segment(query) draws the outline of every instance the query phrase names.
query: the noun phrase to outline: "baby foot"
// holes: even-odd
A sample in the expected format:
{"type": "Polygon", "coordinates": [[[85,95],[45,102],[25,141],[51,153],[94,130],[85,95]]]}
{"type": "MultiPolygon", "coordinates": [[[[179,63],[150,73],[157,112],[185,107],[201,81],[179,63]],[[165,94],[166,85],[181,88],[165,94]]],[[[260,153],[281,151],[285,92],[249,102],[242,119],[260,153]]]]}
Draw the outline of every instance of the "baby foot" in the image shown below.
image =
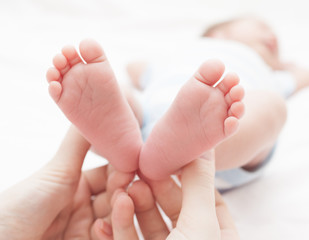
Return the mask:
{"type": "Polygon", "coordinates": [[[244,114],[244,105],[241,101],[244,95],[244,89],[238,85],[240,79],[234,74],[227,74],[222,81],[218,83],[224,71],[224,66],[220,61],[212,60],[204,63],[191,79],[182,87],[171,106],[164,116],[156,124],[141,151],[140,160],[140,167],[141,171],[145,176],[155,180],[159,180],[173,173],[208,150],[215,147],[219,143],[237,131],[239,118],[244,114]]]}
{"type": "Polygon", "coordinates": [[[51,96],[66,116],[80,131],[83,135],[92,145],[97,152],[111,162],[117,170],[128,172],[136,170],[138,166],[138,160],[142,141],[138,124],[126,100],[122,95],[114,74],[106,57],[102,49],[99,44],[92,40],[85,40],[80,43],[80,57],[74,47],[70,46],[63,48],[62,54],[56,55],[53,62],[55,67],[48,70],[47,75],[47,79],[49,83],[49,91],[51,96]]]}

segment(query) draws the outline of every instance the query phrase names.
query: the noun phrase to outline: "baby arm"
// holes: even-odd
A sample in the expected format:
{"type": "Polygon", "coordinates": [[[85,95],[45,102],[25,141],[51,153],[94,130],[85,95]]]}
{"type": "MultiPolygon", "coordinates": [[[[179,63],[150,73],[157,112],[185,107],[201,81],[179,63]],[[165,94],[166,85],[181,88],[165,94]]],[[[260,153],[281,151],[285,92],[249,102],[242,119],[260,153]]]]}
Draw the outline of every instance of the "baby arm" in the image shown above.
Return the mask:
{"type": "Polygon", "coordinates": [[[298,92],[298,91],[303,89],[309,86],[309,69],[293,64],[286,64],[283,69],[289,72],[293,75],[295,82],[295,89],[294,93],[298,92]]]}

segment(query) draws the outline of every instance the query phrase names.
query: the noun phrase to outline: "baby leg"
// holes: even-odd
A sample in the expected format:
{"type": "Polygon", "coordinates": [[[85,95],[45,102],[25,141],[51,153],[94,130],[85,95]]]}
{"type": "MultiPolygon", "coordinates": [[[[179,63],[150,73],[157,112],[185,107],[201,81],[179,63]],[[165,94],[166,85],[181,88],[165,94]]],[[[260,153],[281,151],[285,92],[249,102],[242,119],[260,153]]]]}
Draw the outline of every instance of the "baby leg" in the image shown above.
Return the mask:
{"type": "Polygon", "coordinates": [[[254,169],[258,165],[266,158],[272,149],[283,127],[287,116],[285,100],[282,97],[275,93],[260,90],[258,91],[250,91],[246,92],[246,96],[243,101],[246,108],[246,113],[242,119],[240,120],[239,129],[231,138],[227,139],[221,143],[215,148],[216,160],[216,170],[226,170],[234,168],[242,167],[248,170],[254,169]]]}

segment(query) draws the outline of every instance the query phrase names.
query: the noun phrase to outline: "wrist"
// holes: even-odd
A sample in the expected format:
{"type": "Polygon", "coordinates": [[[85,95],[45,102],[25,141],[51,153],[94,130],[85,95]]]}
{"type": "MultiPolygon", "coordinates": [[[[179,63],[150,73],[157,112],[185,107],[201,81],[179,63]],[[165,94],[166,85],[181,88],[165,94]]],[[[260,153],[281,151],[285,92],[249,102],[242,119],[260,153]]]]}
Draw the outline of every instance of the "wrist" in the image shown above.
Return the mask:
{"type": "Polygon", "coordinates": [[[34,200],[34,196],[31,191],[29,193],[28,185],[23,182],[16,185],[12,187],[4,192],[0,194],[0,233],[1,239],[20,240],[20,239],[27,240],[33,240],[38,239],[34,236],[40,231],[31,231],[37,227],[33,223],[33,219],[36,214],[38,214],[31,210],[31,204],[37,204],[34,200]]]}
{"type": "MultiPolygon", "coordinates": [[[[35,240],[40,239],[39,234],[40,236],[41,231],[40,227],[37,227],[35,223],[34,225],[31,217],[23,212],[22,205],[23,205],[21,201],[19,204],[13,202],[8,204],[3,204],[0,197],[0,233],[1,239],[20,240],[35,240]]],[[[32,212],[32,215],[36,214],[32,212]]]]}
{"type": "Polygon", "coordinates": [[[0,209],[0,233],[1,239],[9,239],[11,240],[20,239],[22,232],[19,226],[20,226],[19,222],[21,221],[17,218],[16,219],[16,214],[9,209],[12,209],[8,206],[1,206],[0,209]]]}

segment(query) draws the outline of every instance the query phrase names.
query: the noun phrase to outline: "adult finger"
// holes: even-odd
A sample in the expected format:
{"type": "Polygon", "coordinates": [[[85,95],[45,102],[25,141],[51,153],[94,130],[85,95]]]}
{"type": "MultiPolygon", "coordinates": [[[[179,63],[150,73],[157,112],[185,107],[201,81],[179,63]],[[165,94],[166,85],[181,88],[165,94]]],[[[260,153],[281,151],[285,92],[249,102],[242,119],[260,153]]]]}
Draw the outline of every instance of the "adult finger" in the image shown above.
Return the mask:
{"type": "Polygon", "coordinates": [[[106,190],[107,180],[108,175],[107,172],[108,165],[107,165],[88,170],[83,172],[83,175],[85,178],[89,187],[89,189],[92,195],[96,195],[106,190]]]}
{"type": "Polygon", "coordinates": [[[121,188],[125,190],[127,187],[132,181],[135,175],[135,172],[127,173],[122,172],[114,170],[115,171],[110,172],[108,177],[107,188],[106,190],[112,194],[117,189],[121,188]]]}
{"type": "Polygon", "coordinates": [[[113,240],[113,237],[112,228],[110,224],[102,219],[98,218],[93,224],[90,231],[91,237],[92,240],[113,240]]]}
{"type": "Polygon", "coordinates": [[[149,186],[145,182],[141,181],[137,181],[132,184],[128,190],[129,195],[132,199],[134,203],[135,211],[136,216],[139,223],[140,228],[145,239],[159,240],[164,239],[169,235],[169,231],[158,209],[151,191],[149,186]]]}
{"type": "Polygon", "coordinates": [[[104,192],[95,196],[94,197],[92,205],[93,205],[93,211],[95,218],[102,218],[108,216],[111,212],[112,208],[111,207],[111,194],[107,192],[104,192]]]}
{"type": "Polygon", "coordinates": [[[115,190],[120,188],[125,189],[130,184],[134,177],[134,173],[123,173],[115,170],[108,165],[102,167],[90,170],[84,173],[90,188],[93,195],[93,205],[94,213],[96,217],[103,217],[109,214],[111,210],[111,206],[110,204],[111,198],[115,190]]]}
{"type": "Polygon", "coordinates": [[[81,135],[75,127],[71,126],[60,146],[54,158],[48,163],[46,167],[66,174],[70,176],[79,178],[81,170],[82,165],[85,157],[89,149],[90,145],[81,135]]]}
{"type": "Polygon", "coordinates": [[[229,212],[228,208],[219,192],[216,189],[215,193],[216,209],[217,216],[221,231],[221,238],[224,239],[234,240],[239,239],[239,236],[235,225],[231,215],[229,212]]]}
{"type": "Polygon", "coordinates": [[[134,205],[132,200],[128,195],[128,194],[124,192],[119,192],[115,198],[113,205],[112,215],[111,216],[113,232],[114,240],[128,240],[126,239],[134,240],[138,240],[138,236],[134,225],[134,205]]]}
{"type": "Polygon", "coordinates": [[[181,189],[177,184],[174,179],[170,178],[166,179],[167,180],[155,181],[147,180],[147,182],[151,188],[153,194],[156,200],[164,212],[171,221],[172,222],[172,226],[175,227],[178,219],[182,204],[182,193],[181,189]]]}
{"type": "Polygon", "coordinates": [[[89,148],[89,144],[79,133],[76,128],[72,126],[67,133],[56,154],[52,160],[29,179],[35,182],[39,180],[40,186],[45,189],[44,193],[48,195],[45,199],[49,198],[54,203],[49,205],[45,212],[48,210],[50,216],[57,216],[62,209],[65,208],[72,199],[80,182],[81,172],[81,168],[86,154],[89,148]]]}
{"type": "Polygon", "coordinates": [[[177,225],[177,228],[190,239],[205,239],[203,238],[215,239],[220,236],[219,227],[216,215],[215,202],[214,182],[215,168],[214,151],[209,151],[201,157],[184,167],[181,178],[182,182],[183,200],[183,204],[177,225]]]}

